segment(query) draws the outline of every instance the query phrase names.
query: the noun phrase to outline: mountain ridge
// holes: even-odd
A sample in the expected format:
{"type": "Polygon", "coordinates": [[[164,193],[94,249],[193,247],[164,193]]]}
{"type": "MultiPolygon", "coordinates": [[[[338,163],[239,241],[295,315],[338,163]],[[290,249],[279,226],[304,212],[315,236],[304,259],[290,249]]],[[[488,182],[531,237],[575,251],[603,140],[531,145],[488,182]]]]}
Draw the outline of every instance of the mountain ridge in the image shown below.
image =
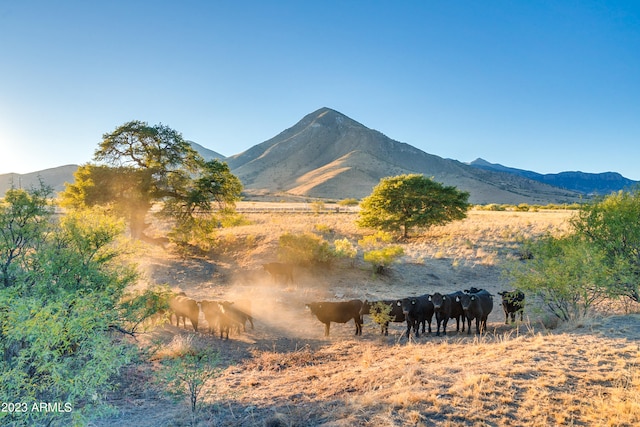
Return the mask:
{"type": "Polygon", "coordinates": [[[565,171],[557,173],[542,174],[537,172],[509,167],[495,163],[491,163],[484,159],[479,158],[469,163],[471,166],[487,170],[491,170],[519,175],[534,180],[581,193],[587,195],[603,195],[622,190],[626,190],[638,184],[639,182],[627,178],[616,172],[612,172],[590,173],[578,171],[565,171]]]}
{"type": "MultiPolygon", "coordinates": [[[[367,196],[382,177],[411,173],[421,173],[447,185],[452,185],[470,193],[470,202],[479,204],[494,203],[519,204],[569,203],[580,200],[584,193],[565,189],[541,180],[544,175],[490,163],[480,158],[470,164],[429,154],[409,144],[393,140],[381,132],[370,128],[331,108],[324,107],[306,115],[298,122],[269,139],[235,155],[225,157],[194,142],[189,142],[206,159],[217,158],[227,162],[231,170],[243,182],[246,198],[323,198],[327,199],[360,198],[367,196]]],[[[76,165],[65,165],[59,172],[66,176],[48,183],[57,191],[64,189],[64,181],[71,182],[76,165]]],[[[0,191],[7,188],[7,175],[14,179],[31,175],[30,179],[45,171],[22,175],[14,174],[0,175],[0,191]]]]}

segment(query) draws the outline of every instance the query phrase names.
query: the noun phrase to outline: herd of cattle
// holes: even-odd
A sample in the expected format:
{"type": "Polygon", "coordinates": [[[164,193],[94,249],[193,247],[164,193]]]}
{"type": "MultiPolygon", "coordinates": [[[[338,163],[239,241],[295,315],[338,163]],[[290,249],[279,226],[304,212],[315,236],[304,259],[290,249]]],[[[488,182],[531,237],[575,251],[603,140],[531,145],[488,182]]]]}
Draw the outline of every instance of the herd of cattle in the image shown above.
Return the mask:
{"type": "MultiPolygon", "coordinates": [[[[361,335],[364,315],[370,315],[381,325],[381,334],[388,335],[388,326],[390,322],[406,323],[406,336],[410,336],[412,329],[416,338],[423,333],[432,332],[432,319],[436,317],[436,335],[446,335],[448,321],[455,318],[457,331],[465,332],[465,319],[467,324],[467,333],[471,334],[471,323],[475,319],[476,333],[480,334],[487,329],[487,319],[493,308],[493,295],[484,289],[472,288],[447,294],[436,293],[394,300],[370,301],[355,299],[347,301],[333,302],[326,301],[309,303],[305,305],[317,319],[325,325],[324,335],[329,337],[330,323],[345,323],[353,319],[356,328],[355,335],[361,335]]],[[[233,329],[246,331],[247,322],[254,328],[251,306],[246,302],[235,303],[226,301],[195,301],[182,293],[171,297],[169,301],[171,323],[176,315],[176,326],[180,327],[180,318],[185,328],[187,317],[197,332],[199,315],[201,310],[208,324],[210,333],[214,333],[217,327],[221,338],[229,339],[229,332],[233,329]]],[[[505,315],[505,323],[515,322],[518,312],[522,321],[525,302],[525,294],[518,290],[497,293],[502,297],[502,305],[505,315]]]]}

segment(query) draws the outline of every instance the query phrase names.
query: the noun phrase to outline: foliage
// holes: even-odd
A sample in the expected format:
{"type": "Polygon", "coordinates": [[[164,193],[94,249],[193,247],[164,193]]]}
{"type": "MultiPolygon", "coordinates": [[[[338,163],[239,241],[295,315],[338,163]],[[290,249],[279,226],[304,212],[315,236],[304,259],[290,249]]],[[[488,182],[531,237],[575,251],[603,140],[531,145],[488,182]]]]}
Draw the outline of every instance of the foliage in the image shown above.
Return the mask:
{"type": "Polygon", "coordinates": [[[414,227],[423,227],[427,228],[434,225],[442,225],[452,221],[466,218],[466,212],[470,206],[467,201],[469,197],[469,193],[459,191],[454,186],[445,186],[420,174],[410,174],[383,178],[368,197],[363,199],[357,223],[362,227],[370,227],[390,231],[402,231],[403,236],[407,237],[410,229],[414,227]]]}
{"type": "Polygon", "coordinates": [[[363,238],[358,241],[358,245],[365,250],[369,250],[379,248],[385,244],[393,241],[393,236],[389,233],[382,231],[378,231],[371,235],[363,236],[363,238]]]}
{"type": "Polygon", "coordinates": [[[358,241],[358,245],[363,248],[364,252],[363,257],[365,262],[369,262],[373,266],[374,273],[379,274],[384,273],[385,269],[390,265],[398,258],[404,254],[404,252],[401,246],[395,245],[385,246],[386,244],[391,242],[393,239],[392,235],[383,231],[379,231],[372,235],[365,236],[358,241]]]}
{"type": "Polygon", "coordinates": [[[193,336],[189,335],[185,340],[175,357],[167,358],[162,361],[162,368],[159,373],[159,379],[169,393],[179,397],[188,397],[191,414],[191,425],[197,426],[197,414],[199,407],[199,399],[208,382],[218,374],[219,370],[217,366],[219,359],[218,354],[208,347],[194,345],[193,336]]]}
{"type": "Polygon", "coordinates": [[[603,252],[602,267],[611,273],[607,284],[613,295],[629,297],[636,302],[640,302],[640,295],[638,285],[640,281],[640,189],[630,192],[618,192],[588,204],[584,204],[572,221],[576,233],[598,249],[603,252]]]}
{"type": "Polygon", "coordinates": [[[511,266],[510,272],[515,280],[515,286],[530,294],[536,295],[554,315],[563,320],[577,319],[585,316],[592,305],[606,298],[610,294],[606,284],[609,271],[603,268],[603,253],[591,244],[575,235],[570,235],[558,238],[551,236],[547,236],[537,241],[528,242],[527,251],[532,254],[532,258],[523,263],[519,263],[511,266]]]}
{"type": "Polygon", "coordinates": [[[103,394],[111,385],[111,379],[130,358],[130,350],[113,335],[123,330],[124,319],[120,317],[119,303],[124,288],[136,278],[133,270],[116,261],[121,249],[116,246],[116,237],[122,233],[122,223],[97,210],[70,213],[58,222],[53,220],[53,212],[46,201],[51,191],[45,187],[35,190],[9,190],[0,208],[0,264],[5,266],[0,294],[0,402],[60,402],[73,413],[28,411],[20,414],[1,414],[3,424],[17,422],[13,415],[20,415],[20,423],[39,425],[43,423],[64,424],[77,423],[104,410],[103,394]]]}
{"type": "Polygon", "coordinates": [[[131,292],[124,294],[120,304],[119,303],[120,318],[124,320],[123,324],[126,329],[132,333],[136,333],[141,326],[148,325],[153,326],[154,324],[149,322],[155,320],[158,322],[162,322],[168,319],[167,315],[169,308],[169,300],[172,294],[170,287],[166,286],[156,286],[140,291],[131,292]]]}
{"type": "Polygon", "coordinates": [[[210,213],[217,209],[231,208],[239,198],[242,186],[238,178],[232,175],[227,164],[215,160],[205,161],[178,132],[163,125],[149,126],[146,122],[132,121],[117,128],[114,132],[103,135],[103,139],[95,153],[94,160],[99,163],[82,165],[75,174],[75,182],[68,185],[62,195],[63,205],[70,208],[79,208],[98,205],[109,206],[117,214],[127,218],[133,238],[144,238],[145,217],[155,202],[162,201],[162,214],[175,220],[181,230],[194,226],[193,217],[197,214],[210,213]]]}
{"type": "Polygon", "coordinates": [[[51,188],[41,185],[40,188],[29,191],[14,189],[7,190],[4,198],[0,202],[0,275],[4,287],[14,286],[24,272],[29,262],[29,255],[43,244],[50,221],[53,214],[53,208],[48,199],[52,192],[51,188]]]}
{"type": "Polygon", "coordinates": [[[346,238],[342,239],[337,239],[333,241],[334,247],[334,253],[336,257],[341,258],[347,258],[351,259],[352,266],[354,261],[357,254],[357,248],[346,238]]]}
{"type": "Polygon", "coordinates": [[[373,321],[379,325],[383,325],[387,324],[393,320],[391,314],[392,307],[388,304],[381,301],[379,301],[372,304],[370,310],[370,316],[373,321]]]}
{"type": "Polygon", "coordinates": [[[279,237],[278,258],[284,262],[299,264],[306,264],[329,263],[335,255],[328,242],[322,238],[311,233],[298,234],[286,233],[279,237]]]}
{"type": "Polygon", "coordinates": [[[357,199],[353,198],[346,198],[348,199],[343,199],[337,202],[338,205],[341,206],[357,206],[359,203],[357,199]]]}
{"type": "Polygon", "coordinates": [[[392,264],[395,260],[404,254],[403,247],[396,245],[392,245],[379,249],[375,249],[364,253],[364,261],[370,263],[377,274],[382,274],[388,266],[392,264]]]}
{"type": "Polygon", "coordinates": [[[216,217],[206,216],[197,217],[189,217],[177,222],[174,228],[168,232],[168,239],[177,246],[178,251],[184,255],[192,254],[195,250],[208,251],[214,246],[215,241],[215,230],[220,227],[220,222],[216,217]]]}

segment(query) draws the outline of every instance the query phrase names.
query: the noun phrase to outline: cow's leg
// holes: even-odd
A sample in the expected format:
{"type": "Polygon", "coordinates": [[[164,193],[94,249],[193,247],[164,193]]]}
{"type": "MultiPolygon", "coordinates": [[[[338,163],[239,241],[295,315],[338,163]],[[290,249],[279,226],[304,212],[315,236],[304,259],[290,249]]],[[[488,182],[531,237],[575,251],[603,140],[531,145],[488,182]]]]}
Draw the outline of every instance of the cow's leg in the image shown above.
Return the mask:
{"type": "Polygon", "coordinates": [[[446,329],[448,321],[448,316],[445,316],[445,318],[443,320],[442,334],[445,335],[446,335],[446,329]]]}
{"type": "Polygon", "coordinates": [[[353,319],[355,324],[356,329],[355,330],[355,336],[360,335],[360,320],[359,316],[355,316],[353,319]]]}
{"type": "Polygon", "coordinates": [[[330,322],[326,322],[328,323],[325,323],[325,331],[324,336],[327,337],[329,336],[330,330],[330,322]]]}

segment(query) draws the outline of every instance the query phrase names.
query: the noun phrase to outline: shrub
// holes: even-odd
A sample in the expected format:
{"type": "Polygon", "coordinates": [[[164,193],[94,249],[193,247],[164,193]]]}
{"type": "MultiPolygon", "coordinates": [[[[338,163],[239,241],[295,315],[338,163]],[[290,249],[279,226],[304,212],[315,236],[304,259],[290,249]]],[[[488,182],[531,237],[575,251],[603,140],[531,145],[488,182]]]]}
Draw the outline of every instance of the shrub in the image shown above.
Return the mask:
{"type": "Polygon", "coordinates": [[[343,239],[335,240],[334,243],[334,253],[336,257],[341,258],[350,258],[352,266],[357,254],[357,248],[346,238],[343,239]]]}
{"type": "Polygon", "coordinates": [[[371,305],[370,312],[370,317],[375,323],[379,325],[383,325],[387,324],[392,321],[391,313],[392,307],[384,302],[379,301],[371,305]]]}
{"type": "Polygon", "coordinates": [[[395,260],[404,254],[403,248],[401,246],[393,245],[379,249],[375,249],[364,253],[364,258],[365,262],[369,262],[372,266],[376,274],[382,274],[388,266],[392,264],[395,260]]]}
{"type": "Polygon", "coordinates": [[[581,318],[586,315],[593,304],[603,300],[607,297],[606,277],[611,273],[603,265],[603,253],[592,245],[573,235],[558,238],[547,236],[537,241],[529,242],[526,246],[526,253],[531,254],[525,262],[511,265],[510,272],[515,281],[515,287],[520,289],[539,298],[548,310],[561,320],[569,320],[581,318]]]}
{"type": "Polygon", "coordinates": [[[199,400],[205,387],[219,372],[218,364],[219,358],[216,352],[205,346],[195,345],[192,334],[184,338],[177,338],[181,341],[177,346],[175,354],[162,360],[162,367],[157,377],[165,387],[168,393],[177,397],[187,398],[191,414],[191,426],[198,426],[197,417],[199,406],[199,400]]]}
{"type": "Polygon", "coordinates": [[[37,191],[10,190],[0,205],[0,235],[6,237],[12,233],[17,239],[0,238],[0,264],[9,266],[2,270],[0,293],[0,402],[59,402],[72,413],[28,411],[18,414],[0,413],[0,422],[4,425],[16,423],[28,425],[86,423],[87,419],[108,409],[102,397],[112,384],[113,377],[131,358],[132,352],[119,338],[119,331],[124,332],[126,320],[119,306],[124,288],[137,277],[131,268],[116,261],[123,251],[116,239],[124,232],[124,224],[97,209],[69,213],[56,223],[47,202],[47,189],[43,187],[37,191]]]}
{"type": "Polygon", "coordinates": [[[349,198],[338,201],[337,204],[340,206],[356,206],[360,203],[359,202],[357,199],[353,198],[349,198]]]}
{"type": "Polygon", "coordinates": [[[335,254],[331,249],[329,243],[322,238],[311,233],[298,234],[286,233],[279,237],[278,257],[281,261],[296,264],[306,264],[329,263],[335,254]]]}

